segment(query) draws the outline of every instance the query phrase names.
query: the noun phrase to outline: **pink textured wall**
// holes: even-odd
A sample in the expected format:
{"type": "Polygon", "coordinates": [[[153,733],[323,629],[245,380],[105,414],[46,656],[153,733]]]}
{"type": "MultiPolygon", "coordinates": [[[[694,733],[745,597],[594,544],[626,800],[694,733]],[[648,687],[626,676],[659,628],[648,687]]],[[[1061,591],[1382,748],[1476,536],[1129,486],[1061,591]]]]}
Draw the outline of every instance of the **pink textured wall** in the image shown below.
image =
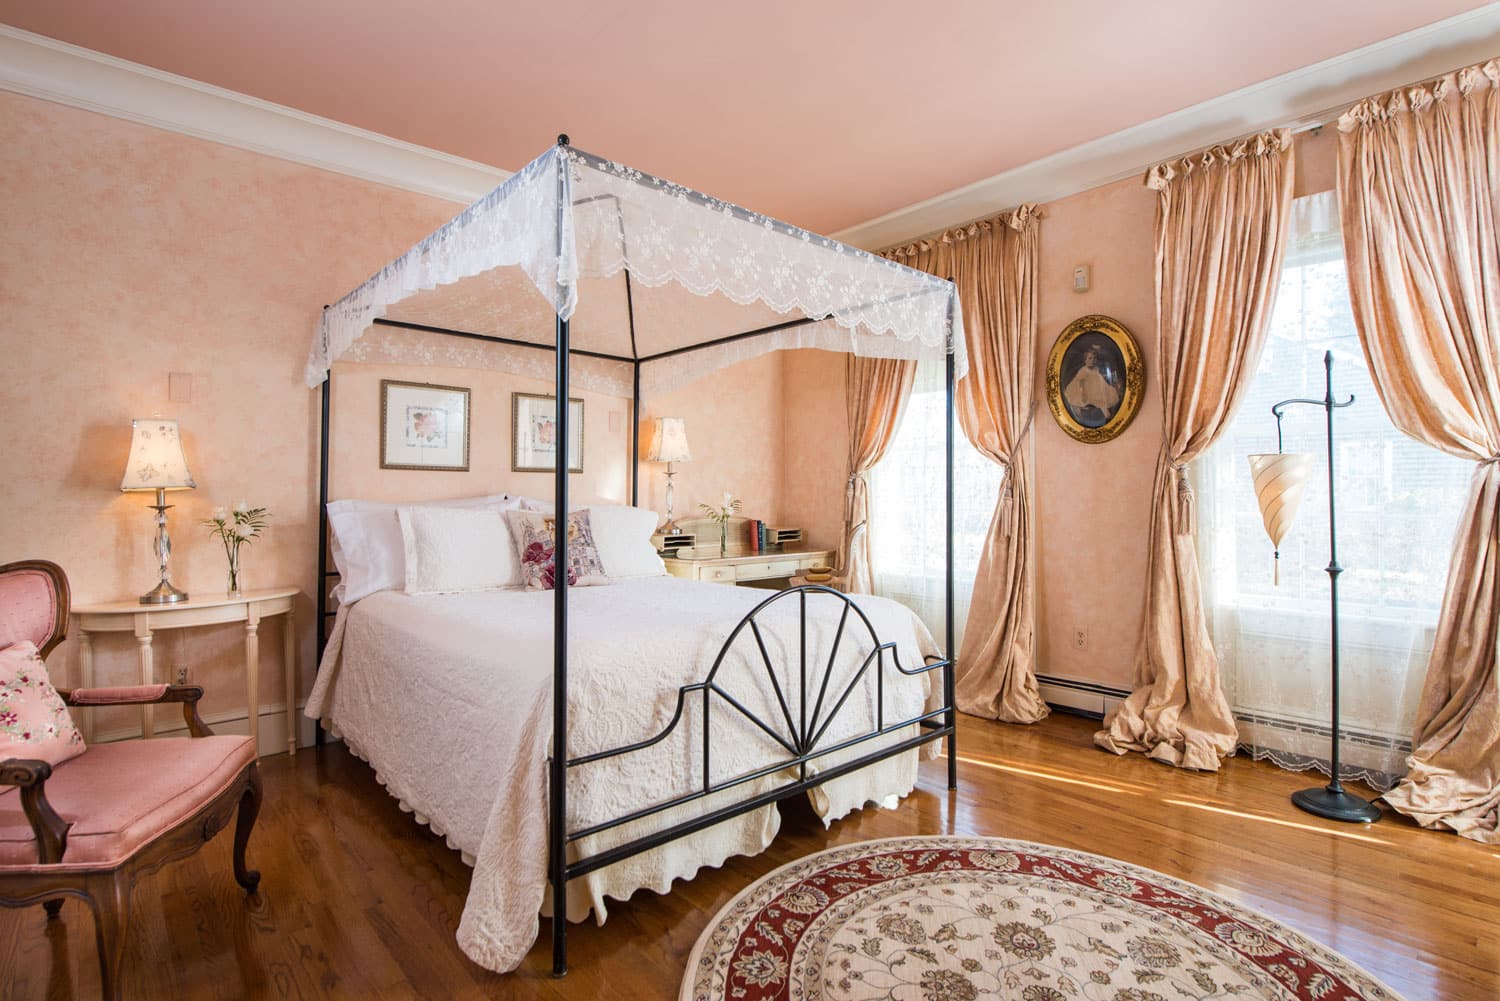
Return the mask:
{"type": "Polygon", "coordinates": [[[845,354],[811,349],[782,352],[785,402],[781,494],[783,519],[787,525],[801,526],[809,543],[820,548],[836,549],[840,542],[846,481],[848,437],[845,397],[845,354]]]}
{"type": "MultiPolygon", "coordinates": [[[[783,405],[780,353],[768,353],[712,373],[670,393],[643,401],[642,418],[683,417],[692,460],[675,464],[674,517],[679,521],[701,517],[699,503],[718,505],[726,491],[742,500],[741,516],[779,523],[784,519],[779,495],[783,405]]],[[[665,463],[641,463],[640,506],[652,508],[665,517],[665,463]]]]}
{"type": "Polygon", "coordinates": [[[1154,195],[1136,179],[1129,179],[1049,204],[1042,222],[1038,286],[1038,411],[1034,425],[1038,527],[1039,673],[1080,678],[1123,688],[1131,686],[1131,656],[1139,636],[1147,551],[1146,536],[1155,462],[1161,441],[1160,387],[1156,353],[1153,260],[1154,195]],[[1132,424],[1113,442],[1088,446],[1065,435],[1052,416],[1045,399],[1045,362],[1056,339],[1071,320],[1091,312],[1111,315],[1135,334],[1147,371],[1145,398],[1132,424]],[[1086,264],[1092,267],[1092,288],[1084,294],[1072,291],[1072,268],[1086,264]],[[1086,630],[1086,645],[1080,650],[1073,641],[1075,629],[1086,630]]]}
{"type": "MultiPolygon", "coordinates": [[[[330,497],[394,501],[432,500],[505,492],[551,500],[554,493],[552,472],[512,472],[512,392],[551,395],[552,383],[489,370],[402,365],[337,363],[334,370],[330,480],[330,497]],[[380,384],[382,379],[425,382],[470,389],[470,469],[466,471],[393,470],[380,468],[380,384]]],[[[627,503],[629,491],[629,401],[592,392],[576,392],[571,395],[584,401],[584,470],[570,479],[570,501],[627,503]]]]}
{"type": "MultiPolygon", "coordinates": [[[[67,569],[76,603],[125,599],[154,584],[148,497],[118,492],[133,417],[157,414],[179,418],[197,490],[173,494],[174,579],[192,594],[224,590],[224,556],[198,523],[214,506],[244,499],[271,509],[271,527],[242,554],[250,587],[300,585],[305,595],[297,602],[303,679],[311,677],[316,533],[316,396],[301,384],[300,371],[319,309],[453,213],[449,203],[39,100],[0,93],[0,199],[6,218],[0,249],[0,337],[8,375],[0,389],[0,409],[21,432],[3,437],[0,462],[8,472],[0,486],[0,560],[47,557],[67,569]],[[168,401],[168,372],[192,375],[192,402],[168,401]]],[[[245,705],[240,627],[225,626],[157,634],[156,663],[161,679],[180,666],[208,689],[205,711],[217,715],[245,705]]],[[[128,682],[135,677],[135,644],[117,636],[96,641],[96,683],[128,682]]],[[[262,632],[262,706],[282,704],[279,621],[262,632]]],[[[76,637],[52,655],[53,670],[76,680],[76,637]]]]}

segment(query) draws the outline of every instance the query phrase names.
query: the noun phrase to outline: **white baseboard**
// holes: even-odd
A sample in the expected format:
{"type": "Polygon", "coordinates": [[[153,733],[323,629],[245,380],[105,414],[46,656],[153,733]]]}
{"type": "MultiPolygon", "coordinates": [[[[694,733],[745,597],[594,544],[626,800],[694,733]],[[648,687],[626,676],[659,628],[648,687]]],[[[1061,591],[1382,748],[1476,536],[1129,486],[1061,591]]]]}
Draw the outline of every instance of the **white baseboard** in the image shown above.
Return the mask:
{"type": "MultiPolygon", "coordinates": [[[[259,749],[261,758],[286,752],[288,725],[285,704],[271,704],[259,707],[259,749]]],[[[204,720],[217,735],[249,735],[249,726],[246,711],[242,709],[203,716],[204,720]]],[[[154,730],[155,736],[182,736],[187,734],[187,728],[175,704],[157,705],[155,712],[154,730]]],[[[140,738],[143,732],[140,724],[96,730],[91,743],[103,743],[140,738]]],[[[297,728],[297,745],[300,749],[314,744],[315,724],[303,715],[298,705],[295,717],[297,728]]]]}

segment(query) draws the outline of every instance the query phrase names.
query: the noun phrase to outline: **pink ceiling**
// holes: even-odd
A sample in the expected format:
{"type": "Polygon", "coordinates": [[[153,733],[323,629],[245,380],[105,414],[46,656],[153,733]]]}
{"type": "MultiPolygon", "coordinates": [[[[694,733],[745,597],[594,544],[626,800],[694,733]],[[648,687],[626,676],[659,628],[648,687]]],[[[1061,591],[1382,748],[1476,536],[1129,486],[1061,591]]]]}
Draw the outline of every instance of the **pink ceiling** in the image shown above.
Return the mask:
{"type": "Polygon", "coordinates": [[[567,130],[577,145],[819,231],[832,232],[1072,146],[1479,6],[1474,0],[1257,0],[1253,2],[1074,0],[761,0],[751,3],[579,0],[250,0],[0,0],[1,22],[477,161],[514,170],[567,130]]]}

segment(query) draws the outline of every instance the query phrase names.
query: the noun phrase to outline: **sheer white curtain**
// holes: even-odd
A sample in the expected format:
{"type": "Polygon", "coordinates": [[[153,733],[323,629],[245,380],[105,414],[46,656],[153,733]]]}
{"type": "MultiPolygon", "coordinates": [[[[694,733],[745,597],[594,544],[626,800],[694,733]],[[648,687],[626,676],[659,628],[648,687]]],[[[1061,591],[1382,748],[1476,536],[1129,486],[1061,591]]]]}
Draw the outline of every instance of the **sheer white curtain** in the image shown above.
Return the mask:
{"type": "Polygon", "coordinates": [[[1291,768],[1327,771],[1330,675],[1327,482],[1324,414],[1318,407],[1289,407],[1285,421],[1285,450],[1312,453],[1313,471],[1297,518],[1281,549],[1281,585],[1273,586],[1272,548],[1263,531],[1245,456],[1277,450],[1272,404],[1289,397],[1323,398],[1323,352],[1334,352],[1334,394],[1357,399],[1334,416],[1339,563],[1346,569],[1340,579],[1342,778],[1366,780],[1383,791],[1403,772],[1423,677],[1444,590],[1453,529],[1466,496],[1471,465],[1407,438],[1391,425],[1370,380],[1351,314],[1334,192],[1298,199],[1269,339],[1248,396],[1222,440],[1197,465],[1201,517],[1199,552],[1213,638],[1240,732],[1240,750],[1291,768]]]}
{"type": "MultiPolygon", "coordinates": [[[[915,610],[941,645],[944,639],[945,571],[944,531],[945,469],[945,386],[943,361],[924,359],[918,363],[912,394],[893,444],[871,475],[870,537],[876,593],[900,601],[915,610]]],[[[1003,468],[978,453],[955,425],[955,646],[953,654],[961,644],[979,559],[998,498],[1003,468]]]]}

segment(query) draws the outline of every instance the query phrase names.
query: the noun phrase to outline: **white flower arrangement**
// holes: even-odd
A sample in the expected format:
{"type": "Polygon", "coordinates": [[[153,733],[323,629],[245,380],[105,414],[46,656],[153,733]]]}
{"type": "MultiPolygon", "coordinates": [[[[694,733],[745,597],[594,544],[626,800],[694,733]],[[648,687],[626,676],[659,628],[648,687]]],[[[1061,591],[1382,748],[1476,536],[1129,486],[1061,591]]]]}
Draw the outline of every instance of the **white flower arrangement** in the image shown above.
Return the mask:
{"type": "Polygon", "coordinates": [[[232,594],[240,592],[240,568],[239,551],[241,545],[258,537],[265,528],[269,517],[265,507],[251,507],[246,501],[240,501],[232,510],[222,506],[215,507],[203,524],[209,528],[211,535],[218,537],[224,547],[229,566],[228,590],[232,594]]]}

